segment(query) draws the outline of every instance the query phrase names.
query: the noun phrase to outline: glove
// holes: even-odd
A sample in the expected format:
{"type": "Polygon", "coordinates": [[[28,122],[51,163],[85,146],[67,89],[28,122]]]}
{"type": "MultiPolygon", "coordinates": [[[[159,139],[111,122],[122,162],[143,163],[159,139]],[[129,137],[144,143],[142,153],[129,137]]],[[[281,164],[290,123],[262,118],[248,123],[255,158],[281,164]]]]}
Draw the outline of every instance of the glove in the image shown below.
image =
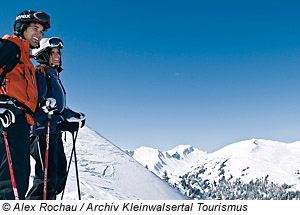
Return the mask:
{"type": "Polygon", "coordinates": [[[0,120],[2,124],[3,127],[6,128],[10,126],[10,124],[15,123],[15,117],[14,113],[10,110],[5,108],[0,108],[0,120]]]}
{"type": "Polygon", "coordinates": [[[69,122],[77,122],[79,123],[79,127],[82,128],[85,124],[85,114],[81,113],[76,113],[75,116],[67,119],[65,119],[69,122]]]}
{"type": "Polygon", "coordinates": [[[43,109],[44,113],[45,113],[49,115],[53,115],[54,113],[57,109],[56,99],[52,98],[47,98],[45,101],[41,102],[41,108],[43,109]]]}

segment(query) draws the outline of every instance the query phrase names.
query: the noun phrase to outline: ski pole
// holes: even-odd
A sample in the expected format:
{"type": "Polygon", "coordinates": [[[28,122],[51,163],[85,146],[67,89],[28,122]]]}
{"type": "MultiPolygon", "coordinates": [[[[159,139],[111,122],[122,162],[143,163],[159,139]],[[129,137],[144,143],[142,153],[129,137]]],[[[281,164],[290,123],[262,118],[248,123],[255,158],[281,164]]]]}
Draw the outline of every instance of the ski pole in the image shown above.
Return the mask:
{"type": "Polygon", "coordinates": [[[46,200],[47,188],[47,180],[48,164],[49,147],[50,131],[50,122],[51,116],[52,115],[48,114],[47,130],[46,139],[46,147],[45,158],[44,175],[44,184],[43,195],[43,199],[46,200]]]}
{"type": "Polygon", "coordinates": [[[4,130],[3,132],[4,140],[6,148],[7,155],[9,167],[10,174],[12,183],[13,191],[15,199],[15,200],[19,200],[19,198],[16,182],[15,178],[14,173],[11,157],[11,156],[8,143],[7,136],[6,132],[4,130]]]}
{"type": "MultiPolygon", "coordinates": [[[[75,144],[75,140],[74,135],[72,135],[73,139],[73,147],[74,153],[75,165],[76,175],[77,181],[77,185],[78,197],[80,201],[81,199],[80,189],[79,176],[78,171],[77,160],[76,151],[75,144]]],[[[76,139],[77,137],[78,131],[76,134],[76,139]]]]}
{"type": "MultiPolygon", "coordinates": [[[[73,141],[73,145],[71,153],[69,162],[67,171],[66,180],[67,181],[68,176],[69,172],[72,159],[75,148],[76,139],[77,139],[78,130],[77,129],[75,137],[74,135],[75,131],[73,132],[71,132],[73,141]]],[[[78,194],[80,200],[81,198],[80,193],[79,182],[78,175],[78,171],[77,169],[76,178],[77,176],[77,180],[78,194]]],[[[65,186],[64,188],[61,196],[61,200],[62,200],[64,195],[65,190],[65,186]]],[[[77,159],[75,161],[77,164],[77,159]]]]}
{"type": "MultiPolygon", "coordinates": [[[[69,172],[72,159],[73,155],[73,151],[74,153],[73,149],[73,147],[71,153],[68,166],[67,171],[66,179],[65,180],[67,181],[68,176],[69,172]]],[[[65,186],[64,188],[61,196],[61,200],[62,200],[64,195],[65,190],[65,186]]],[[[66,187],[66,182],[65,184],[66,187]]]]}

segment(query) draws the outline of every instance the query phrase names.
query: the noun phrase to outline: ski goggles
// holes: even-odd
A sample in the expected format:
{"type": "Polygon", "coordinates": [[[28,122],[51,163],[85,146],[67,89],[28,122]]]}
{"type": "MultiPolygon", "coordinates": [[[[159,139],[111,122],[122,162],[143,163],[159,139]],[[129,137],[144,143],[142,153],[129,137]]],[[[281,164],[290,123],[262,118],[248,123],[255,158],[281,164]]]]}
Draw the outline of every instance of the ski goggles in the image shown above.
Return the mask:
{"type": "Polygon", "coordinates": [[[50,38],[49,41],[48,40],[50,46],[52,47],[56,47],[63,48],[64,47],[63,43],[61,39],[56,37],[52,37],[54,38],[50,38]]]}
{"type": "Polygon", "coordinates": [[[42,11],[37,12],[33,13],[33,16],[36,21],[47,23],[50,25],[50,16],[44,12],[42,11]]]}
{"type": "MultiPolygon", "coordinates": [[[[30,13],[28,14],[21,14],[16,17],[15,22],[15,23],[19,22],[34,21],[39,23],[43,25],[47,29],[51,27],[50,24],[50,16],[44,12],[43,11],[35,12],[30,11],[30,13]]],[[[27,13],[29,12],[27,11],[26,11],[27,13]]]]}

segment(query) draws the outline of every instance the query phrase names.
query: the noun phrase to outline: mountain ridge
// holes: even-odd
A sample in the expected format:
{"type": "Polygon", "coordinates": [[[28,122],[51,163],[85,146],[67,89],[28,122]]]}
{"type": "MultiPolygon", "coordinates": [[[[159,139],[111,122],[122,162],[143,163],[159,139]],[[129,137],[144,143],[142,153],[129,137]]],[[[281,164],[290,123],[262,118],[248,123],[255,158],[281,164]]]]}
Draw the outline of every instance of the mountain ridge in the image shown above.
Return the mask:
{"type": "Polygon", "coordinates": [[[201,172],[201,176],[204,180],[208,180],[212,183],[224,177],[227,179],[234,179],[241,178],[241,180],[247,183],[252,180],[267,177],[271,181],[275,183],[292,185],[294,189],[300,190],[300,141],[289,143],[285,143],[276,141],[254,138],[230,144],[212,153],[207,153],[189,145],[177,147],[167,151],[159,152],[162,154],[170,153],[174,155],[177,153],[180,159],[176,161],[176,156],[165,157],[159,164],[159,168],[153,168],[153,164],[147,163],[146,160],[158,160],[155,158],[147,158],[147,154],[143,154],[142,151],[135,151],[131,152],[133,158],[137,159],[143,166],[147,165],[150,170],[162,178],[166,171],[169,178],[169,183],[178,184],[181,176],[195,172],[202,168],[201,172]],[[184,163],[183,159],[190,161],[178,171],[179,163],[184,163]],[[192,153],[195,151],[202,152],[198,158],[192,153]],[[188,153],[183,154],[184,151],[188,153]]]}

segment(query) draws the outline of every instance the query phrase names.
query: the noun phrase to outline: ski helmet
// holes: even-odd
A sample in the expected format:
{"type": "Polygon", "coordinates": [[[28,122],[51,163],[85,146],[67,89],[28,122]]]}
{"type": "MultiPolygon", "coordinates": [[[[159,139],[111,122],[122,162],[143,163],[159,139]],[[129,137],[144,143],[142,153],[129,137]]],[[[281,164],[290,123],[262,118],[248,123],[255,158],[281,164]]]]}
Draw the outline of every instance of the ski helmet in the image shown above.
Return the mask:
{"type": "Polygon", "coordinates": [[[14,24],[14,34],[19,37],[23,37],[23,33],[31,22],[35,22],[40,24],[43,25],[45,31],[50,28],[51,28],[50,23],[50,16],[44,12],[41,11],[37,12],[30,10],[26,10],[22,12],[17,16],[16,16],[14,24]]]}
{"type": "MultiPolygon", "coordinates": [[[[36,61],[40,63],[43,63],[49,65],[49,62],[50,52],[52,48],[58,48],[60,51],[64,46],[62,40],[58,37],[53,37],[51,38],[43,38],[40,42],[40,47],[32,50],[32,54],[36,56],[36,61]]],[[[62,63],[60,58],[60,67],[62,63]]]]}

